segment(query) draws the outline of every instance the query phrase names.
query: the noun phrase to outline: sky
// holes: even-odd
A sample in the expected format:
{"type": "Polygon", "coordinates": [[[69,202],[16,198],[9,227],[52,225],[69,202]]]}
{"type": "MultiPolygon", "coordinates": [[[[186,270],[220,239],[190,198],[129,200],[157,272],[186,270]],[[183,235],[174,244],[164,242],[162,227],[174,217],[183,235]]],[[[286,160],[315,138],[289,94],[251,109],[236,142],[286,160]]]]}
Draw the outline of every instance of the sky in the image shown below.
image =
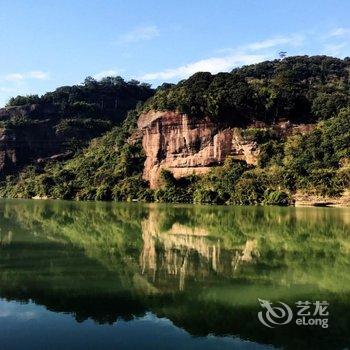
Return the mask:
{"type": "Polygon", "coordinates": [[[60,86],[82,83],[87,75],[100,79],[104,76],[120,75],[127,80],[134,79],[150,83],[155,87],[163,82],[176,82],[189,76],[198,71],[209,71],[213,73],[230,70],[235,67],[276,58],[280,51],[286,51],[288,56],[304,54],[311,55],[324,54],[343,58],[350,55],[350,0],[344,0],[239,0],[68,0],[0,0],[0,107],[11,97],[20,94],[43,94],[60,86]]]}

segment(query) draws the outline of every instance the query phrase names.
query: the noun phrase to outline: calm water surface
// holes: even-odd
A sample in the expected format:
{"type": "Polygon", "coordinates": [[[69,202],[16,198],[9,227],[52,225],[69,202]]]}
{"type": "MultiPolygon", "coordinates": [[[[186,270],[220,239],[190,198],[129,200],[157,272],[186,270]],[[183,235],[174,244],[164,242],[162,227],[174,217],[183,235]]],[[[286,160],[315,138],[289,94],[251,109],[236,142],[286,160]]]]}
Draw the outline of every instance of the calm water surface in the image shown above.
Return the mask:
{"type": "Polygon", "coordinates": [[[123,204],[109,203],[80,203],[60,201],[1,200],[0,205],[0,349],[276,349],[343,349],[350,346],[350,209],[316,208],[237,207],[123,204]],[[293,319],[290,323],[269,328],[261,324],[257,313],[263,310],[258,299],[287,303],[295,313],[297,301],[327,301],[329,305],[328,328],[317,326],[297,326],[293,319]]]}

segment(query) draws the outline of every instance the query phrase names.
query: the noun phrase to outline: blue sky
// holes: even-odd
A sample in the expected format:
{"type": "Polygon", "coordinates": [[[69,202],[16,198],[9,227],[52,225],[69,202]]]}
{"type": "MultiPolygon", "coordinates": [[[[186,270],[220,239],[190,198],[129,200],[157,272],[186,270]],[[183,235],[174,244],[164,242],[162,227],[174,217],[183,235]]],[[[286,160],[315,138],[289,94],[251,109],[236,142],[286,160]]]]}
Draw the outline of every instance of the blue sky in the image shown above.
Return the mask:
{"type": "Polygon", "coordinates": [[[287,51],[288,55],[303,54],[326,54],[343,58],[350,55],[350,0],[296,0],[290,1],[260,0],[178,0],[174,1],[158,0],[44,0],[0,0],[0,107],[12,96],[18,94],[43,93],[59,86],[80,83],[88,75],[94,76],[98,79],[105,75],[120,75],[127,79],[133,78],[151,83],[155,86],[164,81],[175,82],[198,71],[227,71],[235,67],[277,57],[279,51],[287,51]]]}

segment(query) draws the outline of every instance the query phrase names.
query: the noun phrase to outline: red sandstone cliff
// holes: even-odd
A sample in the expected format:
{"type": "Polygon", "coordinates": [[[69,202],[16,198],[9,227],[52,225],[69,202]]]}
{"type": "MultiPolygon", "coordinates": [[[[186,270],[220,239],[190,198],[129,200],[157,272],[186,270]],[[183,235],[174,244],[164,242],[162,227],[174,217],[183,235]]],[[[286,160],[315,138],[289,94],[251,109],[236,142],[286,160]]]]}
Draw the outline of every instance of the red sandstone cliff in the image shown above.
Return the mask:
{"type": "Polygon", "coordinates": [[[142,134],[142,142],[146,157],[143,175],[144,179],[149,181],[152,189],[159,185],[159,176],[162,169],[170,170],[176,178],[193,174],[202,174],[208,172],[210,168],[216,165],[221,165],[227,156],[232,156],[237,159],[244,160],[250,164],[256,164],[259,152],[258,145],[254,142],[245,140],[241,137],[239,129],[231,127],[224,127],[212,121],[208,118],[198,119],[189,117],[189,116],[170,111],[152,111],[140,115],[138,122],[138,127],[142,134]]]}

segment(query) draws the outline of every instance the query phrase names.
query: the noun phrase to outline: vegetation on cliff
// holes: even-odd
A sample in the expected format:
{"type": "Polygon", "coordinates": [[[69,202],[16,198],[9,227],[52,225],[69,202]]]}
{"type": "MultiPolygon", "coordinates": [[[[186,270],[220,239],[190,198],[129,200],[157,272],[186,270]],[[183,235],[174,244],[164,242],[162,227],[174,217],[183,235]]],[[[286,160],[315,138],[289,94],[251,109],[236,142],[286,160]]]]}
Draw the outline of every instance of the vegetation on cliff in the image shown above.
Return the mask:
{"type": "Polygon", "coordinates": [[[282,60],[268,61],[257,64],[235,69],[230,73],[221,73],[214,75],[202,72],[197,73],[188,79],[180,82],[176,85],[166,85],[159,88],[154,96],[145,103],[144,109],[167,110],[174,110],[194,116],[207,116],[236,125],[242,125],[253,120],[272,122],[282,118],[292,121],[315,121],[319,119],[326,119],[335,115],[340,109],[349,105],[350,99],[349,95],[350,83],[349,77],[350,59],[343,60],[326,56],[296,56],[286,58],[282,60]]]}
{"type": "Polygon", "coordinates": [[[318,123],[312,131],[303,135],[298,134],[287,137],[273,137],[260,144],[261,150],[258,166],[249,166],[244,162],[235,161],[231,157],[227,158],[223,166],[214,168],[207,174],[200,177],[190,177],[185,179],[175,180],[168,171],[162,173],[164,186],[156,192],[156,199],[160,201],[170,201],[227,204],[272,204],[287,205],[292,198],[292,194],[298,191],[314,195],[338,197],[350,188],[350,108],[342,110],[337,116],[318,123]]]}
{"type": "MultiPolygon", "coordinates": [[[[18,177],[8,176],[0,188],[0,195],[7,197],[31,197],[36,196],[69,199],[108,200],[130,200],[134,199],[148,201],[170,202],[232,204],[273,204],[286,205],[290,203],[291,195],[297,191],[324,196],[339,196],[350,187],[350,109],[344,109],[337,116],[318,123],[313,131],[303,135],[299,134],[288,137],[265,139],[261,146],[258,166],[249,166],[244,162],[228,157],[222,167],[214,167],[208,174],[177,179],[167,170],[162,173],[163,186],[156,190],[150,190],[142,177],[143,164],[145,160],[140,140],[129,140],[136,127],[137,111],[130,112],[123,124],[100,138],[93,140],[88,148],[84,150],[68,161],[50,163],[44,166],[28,166],[18,177]]],[[[260,137],[261,129],[254,137],[260,137]]]]}
{"type": "Polygon", "coordinates": [[[77,153],[75,157],[64,162],[52,162],[42,165],[28,166],[17,176],[7,176],[0,189],[1,195],[7,197],[15,197],[28,198],[36,196],[54,198],[92,200],[126,200],[132,198],[147,199],[147,183],[141,179],[141,175],[144,159],[140,140],[133,142],[125,142],[136,128],[137,112],[131,111],[120,127],[115,128],[103,136],[92,141],[87,148],[77,153]]]}
{"type": "Polygon", "coordinates": [[[77,151],[87,146],[90,140],[105,133],[125,119],[127,112],[143,102],[153,95],[154,91],[150,86],[133,80],[128,82],[119,77],[110,77],[97,81],[92,78],[86,78],[83,84],[79,85],[61,87],[40,97],[36,95],[24,96],[18,96],[10,99],[6,108],[0,109],[0,177],[10,174],[16,174],[25,166],[55,155],[66,154],[72,155],[77,151]]]}
{"type": "MultiPolygon", "coordinates": [[[[4,178],[0,187],[0,195],[6,197],[40,197],[99,200],[137,200],[167,202],[234,204],[273,204],[286,205],[290,203],[295,192],[324,196],[340,196],[350,188],[350,82],[349,77],[350,61],[322,56],[309,57],[301,56],[266,62],[237,69],[230,73],[198,73],[176,85],[164,84],[141,106],[130,112],[124,121],[103,136],[92,141],[88,147],[78,151],[72,159],[62,161],[31,165],[19,173],[4,178]],[[136,124],[139,113],[151,109],[162,110],[171,109],[197,117],[208,116],[226,125],[242,126],[241,132],[258,143],[260,150],[258,163],[255,167],[228,157],[222,167],[213,167],[209,174],[176,179],[167,170],[162,173],[163,187],[151,191],[142,177],[143,165],[145,158],[136,124]],[[314,123],[311,131],[304,133],[280,134],[273,131],[274,122],[286,120],[296,123],[314,123]],[[245,125],[258,121],[264,122],[264,127],[244,129],[245,125]]],[[[117,78],[108,78],[98,83],[88,78],[82,88],[63,88],[42,97],[37,102],[37,97],[18,97],[10,101],[9,105],[32,102],[41,103],[59,103],[63,110],[74,108],[81,112],[84,120],[92,120],[99,115],[93,108],[106,108],[106,119],[113,124],[120,118],[114,109],[115,97],[104,98],[104,93],[95,90],[89,98],[84,97],[96,84],[103,90],[102,85],[107,83],[108,89],[121,83],[125,89],[137,89],[140,100],[153,93],[149,87],[135,82],[123,83],[117,78]]],[[[59,124],[62,130],[77,122],[80,117],[71,122],[66,119],[59,124]]]]}
{"type": "MultiPolygon", "coordinates": [[[[141,83],[135,80],[127,82],[122,77],[107,77],[98,81],[91,77],[87,77],[82,84],[78,85],[58,87],[55,91],[46,93],[40,97],[37,95],[19,96],[11,98],[6,106],[7,108],[31,105],[41,106],[46,108],[51,107],[54,115],[49,117],[60,120],[81,120],[92,119],[109,120],[114,123],[118,122],[124,119],[127,111],[134,108],[139,102],[143,102],[153,95],[153,91],[149,84],[141,83]]],[[[47,117],[39,114],[38,119],[47,117]]]]}

